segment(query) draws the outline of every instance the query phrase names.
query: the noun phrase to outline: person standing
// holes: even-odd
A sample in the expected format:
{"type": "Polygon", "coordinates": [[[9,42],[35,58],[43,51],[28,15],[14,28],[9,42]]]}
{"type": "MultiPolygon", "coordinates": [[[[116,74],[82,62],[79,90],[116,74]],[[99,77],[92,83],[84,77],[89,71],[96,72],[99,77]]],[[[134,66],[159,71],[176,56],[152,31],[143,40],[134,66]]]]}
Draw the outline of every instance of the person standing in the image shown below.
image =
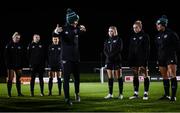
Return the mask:
{"type": "Polygon", "coordinates": [[[134,32],[131,38],[130,39],[129,52],[128,61],[129,59],[129,64],[133,72],[133,77],[134,95],[128,98],[130,99],[134,99],[138,98],[139,84],[139,77],[141,74],[144,78],[144,93],[143,100],[148,100],[148,94],[150,81],[148,77],[148,67],[147,69],[149,56],[150,48],[150,40],[148,34],[146,34],[142,28],[142,22],[139,20],[138,20],[134,22],[133,26],[133,30],[134,32]]]}
{"type": "Polygon", "coordinates": [[[72,72],[74,76],[75,94],[75,100],[79,102],[80,102],[80,97],[79,93],[80,81],[79,64],[80,60],[79,47],[79,37],[81,33],[86,31],[85,27],[82,25],[78,25],[79,19],[79,17],[72,9],[68,8],[67,11],[66,18],[66,22],[65,26],[61,27],[60,28],[58,24],[56,28],[54,31],[55,34],[59,34],[61,38],[62,56],[63,71],[64,79],[64,89],[65,99],[65,103],[71,106],[72,104],[69,93],[69,83],[70,75],[72,72]]]}
{"type": "Polygon", "coordinates": [[[163,77],[164,92],[165,94],[159,99],[161,100],[165,100],[163,99],[174,101],[176,101],[176,95],[178,84],[176,76],[177,66],[177,55],[179,54],[180,46],[180,41],[179,37],[173,30],[169,29],[167,25],[168,25],[168,20],[166,15],[164,15],[158,19],[156,23],[156,28],[159,33],[157,34],[155,39],[158,55],[158,63],[160,72],[162,77],[163,77]],[[170,82],[169,77],[171,80],[171,87],[172,93],[170,98],[170,90],[169,92],[170,86],[170,82]]]}
{"type": "Polygon", "coordinates": [[[122,59],[121,54],[123,47],[123,43],[121,37],[120,39],[118,35],[117,28],[114,26],[110,26],[109,29],[108,33],[109,37],[105,42],[104,45],[104,53],[106,57],[106,67],[108,78],[108,84],[109,90],[109,94],[103,98],[108,99],[113,98],[113,89],[114,75],[117,78],[118,82],[119,90],[119,94],[118,99],[123,99],[123,86],[122,69],[121,70],[122,63],[122,59]]]}
{"type": "Polygon", "coordinates": [[[27,48],[27,56],[29,60],[29,66],[31,70],[31,75],[30,88],[32,98],[34,95],[34,90],[35,78],[37,74],[39,77],[40,89],[41,93],[40,96],[44,96],[44,85],[43,76],[45,64],[45,60],[46,56],[45,51],[45,47],[40,40],[40,35],[38,34],[34,34],[33,37],[32,44],[31,42],[27,48]]]}
{"type": "Polygon", "coordinates": [[[6,45],[5,50],[5,54],[4,52],[5,58],[4,56],[7,69],[7,74],[8,74],[7,78],[7,82],[8,96],[11,97],[12,82],[14,77],[14,74],[16,74],[16,86],[18,94],[18,96],[24,96],[21,92],[21,83],[20,78],[22,74],[22,70],[24,62],[23,58],[24,52],[22,44],[20,43],[21,35],[17,32],[15,32],[12,37],[12,41],[11,41],[6,45]]]}
{"type": "Polygon", "coordinates": [[[53,44],[49,45],[48,52],[48,66],[50,69],[49,73],[48,71],[49,79],[49,84],[48,82],[49,90],[49,96],[52,96],[53,79],[53,77],[57,76],[57,82],[58,80],[57,84],[58,82],[59,95],[61,95],[61,88],[62,84],[61,79],[62,73],[62,69],[61,54],[61,49],[60,40],[58,35],[53,35],[52,39],[52,43],[53,44]]]}

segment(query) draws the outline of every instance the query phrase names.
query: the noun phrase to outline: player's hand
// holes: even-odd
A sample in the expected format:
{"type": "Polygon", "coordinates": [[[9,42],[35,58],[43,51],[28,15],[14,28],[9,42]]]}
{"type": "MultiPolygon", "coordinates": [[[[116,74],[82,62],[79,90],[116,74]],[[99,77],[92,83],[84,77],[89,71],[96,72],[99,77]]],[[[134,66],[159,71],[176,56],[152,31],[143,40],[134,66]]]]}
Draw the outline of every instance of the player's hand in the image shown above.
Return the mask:
{"type": "Polygon", "coordinates": [[[62,27],[59,27],[59,24],[57,24],[56,29],[53,31],[57,34],[58,34],[62,32],[63,31],[62,27]]]}
{"type": "Polygon", "coordinates": [[[86,32],[86,29],[84,25],[80,25],[80,30],[86,32]]]}

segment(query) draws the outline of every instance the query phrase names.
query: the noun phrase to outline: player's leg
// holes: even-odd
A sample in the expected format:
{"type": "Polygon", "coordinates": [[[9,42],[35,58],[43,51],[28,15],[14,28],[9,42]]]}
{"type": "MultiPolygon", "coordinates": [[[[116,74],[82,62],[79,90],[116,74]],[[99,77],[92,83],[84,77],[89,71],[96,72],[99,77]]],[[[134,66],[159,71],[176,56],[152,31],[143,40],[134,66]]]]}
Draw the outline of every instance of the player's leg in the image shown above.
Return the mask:
{"type": "Polygon", "coordinates": [[[144,78],[144,93],[143,100],[148,100],[148,94],[150,81],[148,76],[148,72],[147,67],[142,66],[140,67],[139,68],[139,75],[142,75],[144,78]]]}
{"type": "Polygon", "coordinates": [[[108,99],[113,98],[113,84],[114,80],[113,73],[114,75],[113,71],[114,73],[113,68],[113,64],[107,64],[107,68],[106,69],[108,77],[108,82],[109,94],[103,98],[108,99]]]}
{"type": "Polygon", "coordinates": [[[161,75],[163,78],[164,94],[165,93],[161,98],[158,99],[162,100],[165,99],[170,99],[170,98],[169,94],[170,96],[169,92],[170,84],[169,78],[167,72],[167,67],[163,66],[159,66],[159,68],[161,75]]]}
{"type": "Polygon", "coordinates": [[[176,64],[169,64],[168,67],[168,73],[171,78],[171,93],[172,91],[171,97],[171,101],[176,101],[176,97],[177,87],[177,85],[178,87],[177,82],[178,84],[176,76],[177,66],[176,64]]]}
{"type": "Polygon", "coordinates": [[[31,73],[31,78],[30,85],[30,89],[31,93],[30,96],[34,97],[34,92],[35,78],[37,73],[35,69],[36,68],[32,68],[31,73]]]}
{"type": "Polygon", "coordinates": [[[123,99],[123,82],[122,73],[122,69],[118,68],[117,69],[116,71],[115,69],[115,75],[118,81],[119,93],[118,99],[123,99]]]}
{"type": "Polygon", "coordinates": [[[129,99],[134,99],[138,98],[139,84],[138,70],[138,67],[132,67],[133,77],[133,82],[134,90],[134,94],[131,98],[130,96],[129,99]]]}
{"type": "Polygon", "coordinates": [[[48,88],[49,88],[49,92],[48,96],[52,96],[52,91],[53,83],[53,79],[55,72],[51,71],[48,72],[49,77],[48,88]]]}
{"type": "Polygon", "coordinates": [[[20,78],[22,75],[22,70],[15,70],[16,76],[16,86],[18,94],[18,96],[24,96],[21,92],[21,83],[20,78]]]}
{"type": "Polygon", "coordinates": [[[73,65],[73,70],[72,68],[73,71],[74,79],[75,93],[75,100],[79,102],[80,102],[80,97],[79,93],[80,89],[80,78],[79,67],[79,63],[78,62],[74,62],[73,65]]]}
{"type": "Polygon", "coordinates": [[[72,104],[71,99],[70,101],[69,88],[69,82],[70,76],[72,69],[72,63],[69,61],[63,61],[63,68],[64,82],[63,87],[64,89],[65,103],[71,106],[72,104]]]}
{"type": "Polygon", "coordinates": [[[62,71],[61,70],[56,72],[57,74],[57,81],[58,85],[59,95],[61,95],[62,83],[61,79],[62,75],[62,71]]]}
{"type": "Polygon", "coordinates": [[[43,77],[44,69],[42,68],[41,70],[40,68],[38,74],[39,72],[39,76],[40,88],[41,93],[40,96],[44,96],[44,82],[43,77]]]}
{"type": "Polygon", "coordinates": [[[11,95],[12,83],[14,75],[14,70],[10,69],[8,69],[7,72],[8,76],[7,74],[7,85],[8,93],[8,97],[11,97],[11,95]]]}

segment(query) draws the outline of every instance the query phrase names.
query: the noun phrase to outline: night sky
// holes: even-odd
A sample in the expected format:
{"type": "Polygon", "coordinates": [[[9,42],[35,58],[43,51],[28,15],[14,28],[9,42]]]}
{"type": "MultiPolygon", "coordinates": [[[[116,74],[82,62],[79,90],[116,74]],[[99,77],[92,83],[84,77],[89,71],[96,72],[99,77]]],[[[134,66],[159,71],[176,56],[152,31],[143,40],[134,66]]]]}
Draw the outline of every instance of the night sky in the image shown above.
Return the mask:
{"type": "Polygon", "coordinates": [[[126,62],[128,53],[129,39],[131,35],[133,22],[138,19],[142,20],[144,29],[146,33],[148,33],[151,39],[151,50],[150,61],[155,61],[156,55],[156,51],[154,47],[154,37],[157,33],[155,27],[155,23],[158,18],[164,14],[168,16],[169,22],[169,27],[176,31],[180,36],[180,18],[178,14],[178,8],[176,3],[159,2],[153,1],[150,3],[146,1],[140,5],[138,1],[131,3],[127,1],[127,2],[123,4],[112,1],[103,5],[95,2],[89,3],[85,3],[77,2],[73,4],[63,3],[57,5],[53,5],[49,4],[49,6],[45,6],[41,4],[23,5],[14,5],[3,8],[1,8],[0,13],[0,38],[1,48],[5,46],[11,38],[12,34],[16,31],[20,32],[22,36],[22,41],[26,47],[31,41],[33,33],[39,33],[41,36],[41,40],[43,40],[47,45],[51,43],[51,35],[53,31],[57,24],[63,25],[65,21],[66,8],[72,8],[80,17],[79,23],[85,25],[88,31],[81,37],[80,41],[80,45],[81,61],[100,61],[103,51],[103,45],[104,41],[108,38],[107,35],[108,27],[111,25],[117,26],[119,35],[123,40],[124,45],[123,54],[122,52],[124,62],[126,62]]]}

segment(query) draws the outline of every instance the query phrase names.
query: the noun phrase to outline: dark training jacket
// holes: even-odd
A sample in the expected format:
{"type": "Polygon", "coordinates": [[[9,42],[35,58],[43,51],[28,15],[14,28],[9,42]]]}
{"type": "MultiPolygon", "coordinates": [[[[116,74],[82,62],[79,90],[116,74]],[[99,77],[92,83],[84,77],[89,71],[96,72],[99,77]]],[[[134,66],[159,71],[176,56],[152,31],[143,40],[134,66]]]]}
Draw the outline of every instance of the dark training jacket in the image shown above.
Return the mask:
{"type": "Polygon", "coordinates": [[[61,45],[57,45],[51,44],[48,49],[48,63],[49,67],[60,67],[61,65],[61,45]]]}
{"type": "Polygon", "coordinates": [[[19,43],[15,43],[11,41],[11,42],[6,45],[5,50],[4,56],[6,65],[8,69],[19,69],[23,68],[24,62],[24,53],[23,46],[19,43]]]}
{"type": "Polygon", "coordinates": [[[128,57],[129,61],[133,56],[135,58],[132,58],[138,61],[142,61],[144,62],[148,61],[150,52],[150,40],[148,34],[147,34],[143,31],[138,32],[140,33],[134,33],[130,39],[129,49],[129,53],[128,57]]]}
{"type": "Polygon", "coordinates": [[[180,40],[178,36],[175,32],[170,29],[166,28],[164,32],[159,32],[155,39],[156,45],[158,52],[158,60],[170,60],[170,58],[176,58],[177,56],[178,53],[179,55],[180,47],[180,40]]]}
{"type": "Polygon", "coordinates": [[[69,25],[65,25],[63,28],[63,31],[59,34],[61,38],[61,45],[62,49],[61,47],[62,53],[62,60],[69,61],[76,61],[74,62],[80,61],[79,47],[78,43],[79,45],[79,36],[81,33],[80,28],[78,27],[75,28],[75,27],[69,25]]]}
{"type": "Polygon", "coordinates": [[[36,43],[32,42],[31,45],[30,43],[27,49],[27,56],[29,60],[29,66],[33,68],[35,67],[44,68],[45,66],[45,60],[46,56],[45,49],[44,45],[40,42],[36,43]]]}
{"type": "Polygon", "coordinates": [[[111,63],[120,64],[122,59],[121,56],[121,52],[123,48],[123,44],[122,39],[117,36],[113,37],[110,37],[105,41],[104,46],[104,53],[106,57],[106,59],[105,63],[111,63]]]}

